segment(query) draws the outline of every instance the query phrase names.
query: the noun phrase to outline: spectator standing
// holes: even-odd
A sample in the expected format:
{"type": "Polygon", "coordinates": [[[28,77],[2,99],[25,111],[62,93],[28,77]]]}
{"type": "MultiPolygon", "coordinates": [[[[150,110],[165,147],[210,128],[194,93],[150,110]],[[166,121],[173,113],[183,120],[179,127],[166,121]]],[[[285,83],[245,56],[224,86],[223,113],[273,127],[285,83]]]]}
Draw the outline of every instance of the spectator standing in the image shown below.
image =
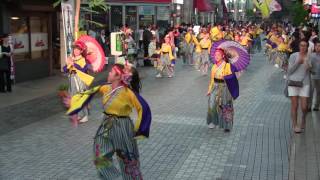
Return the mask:
{"type": "Polygon", "coordinates": [[[107,42],[105,32],[105,30],[101,30],[101,31],[98,37],[97,38],[98,43],[100,44],[105,54],[106,57],[107,55],[107,51],[108,47],[107,46],[107,42]]]}
{"type": "Polygon", "coordinates": [[[312,109],[315,111],[319,111],[320,99],[320,41],[318,40],[317,39],[314,43],[315,47],[315,51],[311,56],[310,62],[311,70],[310,68],[311,74],[312,84],[310,97],[309,104],[310,110],[312,107],[313,98],[313,94],[314,90],[316,92],[314,108],[312,109]]]}
{"type": "Polygon", "coordinates": [[[294,53],[290,56],[289,60],[288,75],[288,95],[291,100],[291,114],[293,129],[295,133],[299,133],[305,128],[306,122],[306,116],[308,112],[307,104],[307,100],[310,95],[310,77],[308,61],[309,61],[308,50],[308,40],[302,39],[299,44],[299,52],[294,53]],[[299,128],[297,120],[298,113],[299,101],[301,103],[302,119],[301,117],[302,122],[299,128]]]}
{"type": "Polygon", "coordinates": [[[143,26],[140,26],[138,31],[139,37],[139,49],[141,50],[142,49],[143,41],[143,36],[144,30],[143,26]]]}
{"type": "Polygon", "coordinates": [[[9,43],[8,35],[4,35],[1,37],[0,35],[0,42],[3,42],[1,43],[0,44],[0,92],[4,92],[9,91],[7,92],[12,92],[12,90],[11,83],[12,83],[10,75],[11,75],[11,58],[12,52],[9,43]]]}
{"type": "Polygon", "coordinates": [[[149,59],[148,58],[148,51],[149,43],[150,43],[153,36],[152,35],[150,26],[144,30],[143,34],[143,38],[144,54],[144,65],[147,66],[151,66],[151,63],[149,59]]]}

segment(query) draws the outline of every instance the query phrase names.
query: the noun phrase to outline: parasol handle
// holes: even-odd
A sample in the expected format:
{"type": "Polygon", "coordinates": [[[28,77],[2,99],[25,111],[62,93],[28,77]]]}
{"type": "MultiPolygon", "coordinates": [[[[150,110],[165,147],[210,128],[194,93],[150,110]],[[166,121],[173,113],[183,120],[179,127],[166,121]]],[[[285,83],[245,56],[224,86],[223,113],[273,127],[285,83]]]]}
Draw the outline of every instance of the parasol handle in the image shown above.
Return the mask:
{"type": "Polygon", "coordinates": [[[78,39],[78,35],[79,27],[78,28],[79,24],[79,20],[80,8],[80,4],[81,4],[80,0],[76,0],[76,7],[75,11],[76,9],[75,18],[75,34],[74,32],[75,36],[75,39],[78,39]]]}

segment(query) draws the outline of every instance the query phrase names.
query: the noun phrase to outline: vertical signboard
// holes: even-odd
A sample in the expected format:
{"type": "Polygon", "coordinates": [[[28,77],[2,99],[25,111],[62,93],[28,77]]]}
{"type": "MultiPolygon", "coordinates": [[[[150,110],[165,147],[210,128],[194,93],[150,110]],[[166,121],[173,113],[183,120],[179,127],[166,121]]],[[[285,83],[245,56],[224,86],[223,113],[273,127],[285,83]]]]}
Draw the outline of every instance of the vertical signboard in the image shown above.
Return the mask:
{"type": "Polygon", "coordinates": [[[73,27],[74,27],[73,23],[74,11],[74,0],[67,0],[61,2],[62,18],[63,37],[61,39],[61,53],[62,51],[61,60],[61,66],[63,67],[67,58],[72,52],[72,44],[74,40],[73,27]]]}

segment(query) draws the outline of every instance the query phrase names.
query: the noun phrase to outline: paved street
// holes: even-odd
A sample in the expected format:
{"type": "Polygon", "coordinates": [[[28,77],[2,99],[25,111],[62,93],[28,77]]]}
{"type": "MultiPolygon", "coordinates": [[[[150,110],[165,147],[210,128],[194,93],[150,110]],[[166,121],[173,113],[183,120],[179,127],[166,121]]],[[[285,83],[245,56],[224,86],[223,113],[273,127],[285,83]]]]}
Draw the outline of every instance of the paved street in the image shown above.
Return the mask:
{"type": "MultiPolygon", "coordinates": [[[[141,68],[141,74],[143,78],[143,89],[142,94],[150,104],[153,114],[153,120],[150,139],[139,141],[141,161],[141,169],[146,180],[212,180],[216,179],[223,180],[257,179],[262,180],[284,180],[289,179],[289,164],[291,136],[291,127],[289,114],[290,108],[289,100],[283,96],[283,85],[282,74],[265,60],[263,54],[257,54],[252,57],[252,62],[247,71],[240,79],[240,97],[235,102],[235,124],[231,133],[225,133],[220,129],[209,130],[206,124],[207,96],[205,96],[208,82],[208,77],[201,76],[200,73],[187,66],[177,65],[176,77],[172,79],[156,79],[152,68],[141,68]]],[[[7,180],[15,179],[20,180],[48,179],[93,180],[98,179],[92,160],[92,150],[93,136],[101,121],[102,112],[100,99],[94,99],[92,103],[93,110],[88,123],[81,125],[77,128],[73,128],[65,115],[60,103],[55,94],[50,94],[23,103],[1,108],[0,127],[6,125],[11,129],[0,129],[0,179],[7,180]]]]}

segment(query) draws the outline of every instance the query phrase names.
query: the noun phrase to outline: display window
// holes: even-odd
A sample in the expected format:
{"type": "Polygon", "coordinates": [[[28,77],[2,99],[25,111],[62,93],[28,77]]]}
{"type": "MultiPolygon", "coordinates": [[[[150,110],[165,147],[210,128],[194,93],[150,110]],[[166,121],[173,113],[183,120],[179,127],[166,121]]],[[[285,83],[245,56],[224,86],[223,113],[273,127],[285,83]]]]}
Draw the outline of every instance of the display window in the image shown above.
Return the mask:
{"type": "Polygon", "coordinates": [[[13,52],[15,61],[29,60],[36,59],[48,59],[48,18],[45,16],[12,16],[10,19],[10,33],[12,37],[13,52]]]}

